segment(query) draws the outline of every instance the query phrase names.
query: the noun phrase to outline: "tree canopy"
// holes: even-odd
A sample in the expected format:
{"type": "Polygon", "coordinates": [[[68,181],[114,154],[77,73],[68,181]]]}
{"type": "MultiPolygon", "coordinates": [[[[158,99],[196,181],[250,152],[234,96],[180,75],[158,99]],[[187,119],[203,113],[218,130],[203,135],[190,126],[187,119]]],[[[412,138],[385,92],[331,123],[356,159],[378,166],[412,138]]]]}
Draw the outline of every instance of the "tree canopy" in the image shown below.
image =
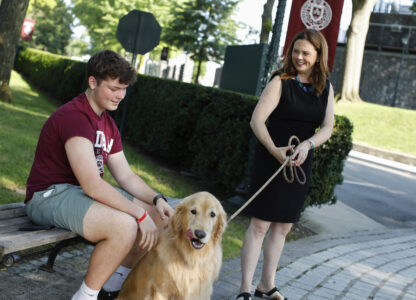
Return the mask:
{"type": "Polygon", "coordinates": [[[169,12],[171,7],[182,2],[182,0],[177,1],[167,0],[80,0],[72,0],[73,6],[73,11],[76,17],[79,18],[81,24],[85,26],[91,39],[92,49],[94,51],[100,50],[105,48],[120,51],[122,47],[117,40],[115,35],[118,25],[119,19],[134,9],[150,12],[155,16],[162,28],[170,21],[169,12]]]}
{"type": "Polygon", "coordinates": [[[66,54],[65,48],[69,43],[72,34],[71,25],[74,19],[73,15],[63,0],[30,0],[29,7],[26,16],[26,18],[34,19],[36,22],[32,41],[23,42],[26,45],[35,48],[44,49],[50,52],[58,54],[66,54]]]}
{"type": "Polygon", "coordinates": [[[190,54],[192,59],[198,63],[198,69],[195,78],[195,82],[198,82],[199,75],[202,62],[210,60],[220,60],[224,58],[225,48],[229,45],[236,44],[238,40],[235,33],[238,25],[230,18],[239,0],[187,0],[182,5],[178,5],[171,10],[173,19],[163,31],[163,35],[162,39],[168,44],[181,49],[190,54]]]}

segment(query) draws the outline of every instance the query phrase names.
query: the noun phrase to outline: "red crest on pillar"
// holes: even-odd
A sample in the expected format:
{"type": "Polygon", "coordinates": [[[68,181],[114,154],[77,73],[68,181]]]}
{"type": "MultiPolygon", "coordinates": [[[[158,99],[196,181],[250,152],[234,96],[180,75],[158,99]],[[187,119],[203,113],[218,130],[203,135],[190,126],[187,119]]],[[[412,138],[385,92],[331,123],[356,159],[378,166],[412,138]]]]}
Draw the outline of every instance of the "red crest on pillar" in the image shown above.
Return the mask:
{"type": "Polygon", "coordinates": [[[328,66],[330,71],[332,71],[334,62],[336,48],[340,22],[344,0],[293,0],[284,49],[284,55],[285,55],[294,36],[300,31],[306,29],[314,29],[320,31],[326,38],[328,45],[328,66]]]}

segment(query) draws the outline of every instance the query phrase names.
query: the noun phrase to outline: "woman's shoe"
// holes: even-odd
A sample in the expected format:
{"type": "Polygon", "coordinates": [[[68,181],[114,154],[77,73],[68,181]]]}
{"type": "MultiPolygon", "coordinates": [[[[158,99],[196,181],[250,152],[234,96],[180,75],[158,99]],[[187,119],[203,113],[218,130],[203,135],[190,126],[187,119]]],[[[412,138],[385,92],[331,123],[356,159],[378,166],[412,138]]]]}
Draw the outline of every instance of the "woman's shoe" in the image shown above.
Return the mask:
{"type": "Polygon", "coordinates": [[[268,299],[285,300],[289,300],[281,294],[280,293],[276,287],[274,287],[274,288],[267,292],[262,292],[257,289],[256,288],[254,296],[257,297],[268,299]]]}
{"type": "Polygon", "coordinates": [[[236,300],[252,300],[251,294],[246,292],[242,292],[244,293],[240,293],[236,298],[236,300]]]}

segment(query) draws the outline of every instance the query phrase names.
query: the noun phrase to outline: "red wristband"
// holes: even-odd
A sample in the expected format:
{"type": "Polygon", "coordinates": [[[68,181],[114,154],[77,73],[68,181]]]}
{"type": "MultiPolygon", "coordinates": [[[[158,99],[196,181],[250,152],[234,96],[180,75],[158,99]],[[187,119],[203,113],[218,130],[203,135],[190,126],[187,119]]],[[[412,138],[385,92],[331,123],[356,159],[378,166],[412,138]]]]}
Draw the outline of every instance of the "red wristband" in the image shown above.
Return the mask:
{"type": "Polygon", "coordinates": [[[139,223],[143,221],[146,217],[147,216],[147,212],[148,211],[144,210],[144,214],[138,219],[136,219],[137,223],[139,223]]]}

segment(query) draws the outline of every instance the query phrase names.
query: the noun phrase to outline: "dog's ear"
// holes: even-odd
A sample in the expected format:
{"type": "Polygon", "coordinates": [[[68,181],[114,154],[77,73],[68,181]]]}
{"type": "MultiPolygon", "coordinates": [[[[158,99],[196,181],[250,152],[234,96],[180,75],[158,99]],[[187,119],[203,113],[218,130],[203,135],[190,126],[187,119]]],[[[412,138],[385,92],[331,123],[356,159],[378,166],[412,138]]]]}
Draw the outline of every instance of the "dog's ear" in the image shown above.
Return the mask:
{"type": "Polygon", "coordinates": [[[180,232],[182,229],[183,231],[182,225],[183,219],[186,212],[187,211],[186,206],[181,203],[176,206],[174,214],[171,218],[170,221],[170,225],[174,232],[180,232]]]}
{"type": "Polygon", "coordinates": [[[218,213],[217,220],[217,221],[214,227],[213,234],[213,238],[215,243],[221,241],[221,238],[226,228],[226,222],[227,216],[222,206],[220,205],[219,204],[220,209],[218,213]]]}

